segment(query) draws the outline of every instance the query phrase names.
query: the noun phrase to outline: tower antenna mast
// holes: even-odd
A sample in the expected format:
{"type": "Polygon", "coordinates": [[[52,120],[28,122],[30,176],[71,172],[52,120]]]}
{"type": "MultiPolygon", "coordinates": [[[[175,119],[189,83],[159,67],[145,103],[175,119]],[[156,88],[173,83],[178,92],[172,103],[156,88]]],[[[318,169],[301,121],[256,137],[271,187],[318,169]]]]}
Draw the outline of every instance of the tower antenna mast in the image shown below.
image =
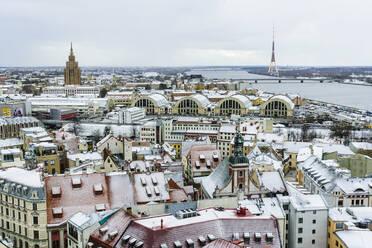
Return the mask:
{"type": "Polygon", "coordinates": [[[277,64],[275,58],[275,28],[273,24],[272,41],[272,54],[270,63],[268,71],[268,73],[275,75],[279,75],[277,64]]]}

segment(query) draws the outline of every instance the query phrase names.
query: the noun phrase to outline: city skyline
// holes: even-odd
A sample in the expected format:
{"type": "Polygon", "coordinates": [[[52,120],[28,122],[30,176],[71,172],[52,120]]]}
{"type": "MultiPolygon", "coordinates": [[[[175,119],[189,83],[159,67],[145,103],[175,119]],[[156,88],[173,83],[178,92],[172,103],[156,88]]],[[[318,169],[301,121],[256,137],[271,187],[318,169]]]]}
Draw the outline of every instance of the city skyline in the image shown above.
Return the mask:
{"type": "Polygon", "coordinates": [[[271,1],[263,3],[250,3],[246,1],[188,1],[176,2],[167,0],[157,1],[112,1],[110,5],[104,5],[97,1],[64,1],[51,4],[43,0],[33,2],[4,0],[0,4],[0,17],[3,33],[0,46],[4,48],[0,61],[0,66],[63,66],[71,40],[81,66],[192,66],[255,65],[268,66],[271,55],[271,31],[273,22],[276,27],[276,54],[279,67],[288,65],[297,66],[371,66],[369,58],[372,54],[368,44],[370,37],[366,31],[371,18],[368,13],[370,3],[363,1],[315,1],[303,3],[292,1],[271,1]]]}

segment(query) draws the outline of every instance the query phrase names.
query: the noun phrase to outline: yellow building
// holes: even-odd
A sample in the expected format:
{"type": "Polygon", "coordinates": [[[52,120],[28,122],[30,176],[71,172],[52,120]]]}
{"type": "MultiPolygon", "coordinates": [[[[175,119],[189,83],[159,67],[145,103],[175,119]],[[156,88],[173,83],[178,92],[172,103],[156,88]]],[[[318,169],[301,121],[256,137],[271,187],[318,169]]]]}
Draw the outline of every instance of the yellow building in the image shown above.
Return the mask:
{"type": "Polygon", "coordinates": [[[72,43],[71,45],[69,59],[66,63],[66,66],[64,70],[64,79],[65,85],[81,85],[81,74],[79,66],[78,68],[78,63],[75,59],[74,52],[73,54],[72,43]]]}
{"type": "Polygon", "coordinates": [[[20,131],[22,128],[37,127],[39,126],[39,122],[36,118],[32,117],[21,117],[5,118],[1,118],[0,116],[0,139],[3,139],[15,137],[20,137],[20,131]]]}
{"type": "Polygon", "coordinates": [[[32,144],[31,143],[30,148],[34,153],[36,156],[36,160],[38,164],[41,163],[44,165],[44,169],[46,169],[49,174],[60,174],[64,172],[64,161],[65,161],[63,152],[59,151],[57,145],[53,143],[43,142],[41,143],[36,144],[32,144]]]}
{"type": "Polygon", "coordinates": [[[329,248],[336,248],[359,247],[370,247],[372,243],[372,222],[370,218],[372,215],[372,207],[354,207],[350,208],[333,208],[329,209],[328,223],[327,246],[329,248]]]}
{"type": "Polygon", "coordinates": [[[43,183],[41,180],[41,172],[34,170],[26,170],[22,168],[7,168],[7,169],[0,171],[0,215],[1,223],[0,228],[2,237],[8,237],[13,244],[13,247],[35,248],[48,247],[48,239],[46,229],[47,218],[46,211],[46,194],[43,183]]]}
{"type": "Polygon", "coordinates": [[[134,101],[135,101],[136,97],[136,95],[131,91],[127,91],[123,92],[113,91],[114,92],[109,92],[107,93],[108,99],[108,104],[110,108],[113,108],[120,105],[121,106],[131,106],[134,101]]]}

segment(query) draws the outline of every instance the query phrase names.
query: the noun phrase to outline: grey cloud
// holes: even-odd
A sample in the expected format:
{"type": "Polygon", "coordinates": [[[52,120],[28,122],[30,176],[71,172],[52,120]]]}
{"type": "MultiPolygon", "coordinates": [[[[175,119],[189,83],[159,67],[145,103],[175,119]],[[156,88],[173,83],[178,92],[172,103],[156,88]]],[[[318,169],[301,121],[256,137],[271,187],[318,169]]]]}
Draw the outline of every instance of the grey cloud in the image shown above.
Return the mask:
{"type": "Polygon", "coordinates": [[[218,65],[266,65],[270,58],[272,22],[276,23],[278,63],[282,65],[370,65],[370,58],[372,54],[369,43],[371,37],[368,24],[372,22],[372,17],[368,12],[372,5],[371,1],[359,0],[352,1],[320,0],[307,1],[285,0],[256,1],[240,0],[113,0],[108,1],[90,0],[62,0],[58,1],[36,0],[0,0],[0,45],[1,49],[0,66],[14,66],[63,65],[68,55],[69,41],[73,42],[79,63],[84,66],[93,65],[119,66],[218,65]]]}

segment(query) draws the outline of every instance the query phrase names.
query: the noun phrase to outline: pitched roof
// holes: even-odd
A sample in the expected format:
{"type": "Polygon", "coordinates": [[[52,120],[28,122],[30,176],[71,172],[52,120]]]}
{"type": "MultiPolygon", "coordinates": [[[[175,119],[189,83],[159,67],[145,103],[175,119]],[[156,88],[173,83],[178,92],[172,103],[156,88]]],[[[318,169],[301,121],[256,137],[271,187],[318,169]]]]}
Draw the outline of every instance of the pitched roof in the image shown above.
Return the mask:
{"type": "MultiPolygon", "coordinates": [[[[264,247],[269,244],[272,247],[281,247],[278,229],[276,221],[273,217],[257,217],[250,214],[248,211],[246,215],[238,215],[235,209],[226,209],[222,211],[218,211],[212,208],[209,208],[198,211],[198,216],[181,219],[178,219],[172,215],[165,215],[134,220],[132,222],[123,234],[121,238],[128,237],[133,238],[138,242],[144,242],[143,247],[160,247],[161,244],[165,244],[169,247],[174,247],[174,243],[178,241],[182,245],[186,245],[186,240],[192,240],[195,248],[203,247],[199,241],[199,237],[205,238],[207,244],[211,244],[215,239],[219,238],[232,241],[234,233],[237,233],[242,240],[244,233],[249,233],[251,237],[250,245],[254,247],[264,247]],[[254,236],[258,232],[262,237],[261,242],[255,242],[254,236]],[[274,236],[272,242],[266,240],[266,236],[269,232],[274,236]],[[211,239],[213,235],[213,240],[208,238],[208,234],[211,239]]],[[[118,242],[115,247],[128,247],[125,242],[118,242]]]]}
{"type": "Polygon", "coordinates": [[[93,244],[94,247],[100,247],[104,248],[109,247],[113,247],[119,240],[121,235],[132,221],[133,217],[128,214],[123,210],[121,209],[114,214],[108,221],[93,232],[88,240],[93,244]],[[109,236],[110,232],[112,234],[117,232],[114,238],[110,239],[109,236]]]}
{"type": "Polygon", "coordinates": [[[119,173],[106,174],[102,173],[93,173],[89,174],[65,175],[50,176],[45,179],[47,198],[47,224],[52,225],[58,225],[64,222],[75,214],[82,211],[87,214],[111,209],[121,207],[125,204],[134,202],[133,195],[133,189],[127,174],[119,173]],[[61,187],[61,194],[57,195],[52,195],[52,187],[61,187]],[[53,214],[53,209],[58,209],[62,210],[62,214],[58,215],[53,214]],[[102,191],[99,192],[94,190],[96,184],[101,186],[97,188],[102,187],[102,191]],[[121,190],[125,187],[125,191],[121,190]]]}

